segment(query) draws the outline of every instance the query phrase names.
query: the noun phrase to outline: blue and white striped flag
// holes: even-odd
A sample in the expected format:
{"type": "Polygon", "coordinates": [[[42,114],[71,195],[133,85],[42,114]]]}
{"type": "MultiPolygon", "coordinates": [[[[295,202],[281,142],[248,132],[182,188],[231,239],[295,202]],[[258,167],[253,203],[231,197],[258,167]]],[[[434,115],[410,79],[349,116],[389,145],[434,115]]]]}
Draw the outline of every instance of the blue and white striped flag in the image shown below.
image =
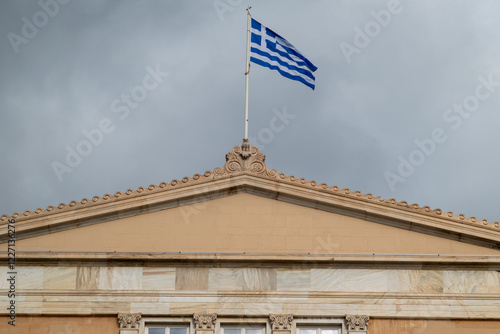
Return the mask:
{"type": "Polygon", "coordinates": [[[315,86],[315,78],[313,73],[317,68],[306,58],[290,43],[282,37],[252,18],[251,23],[250,62],[252,62],[279,72],[283,76],[293,80],[299,81],[310,87],[314,90],[315,86]]]}

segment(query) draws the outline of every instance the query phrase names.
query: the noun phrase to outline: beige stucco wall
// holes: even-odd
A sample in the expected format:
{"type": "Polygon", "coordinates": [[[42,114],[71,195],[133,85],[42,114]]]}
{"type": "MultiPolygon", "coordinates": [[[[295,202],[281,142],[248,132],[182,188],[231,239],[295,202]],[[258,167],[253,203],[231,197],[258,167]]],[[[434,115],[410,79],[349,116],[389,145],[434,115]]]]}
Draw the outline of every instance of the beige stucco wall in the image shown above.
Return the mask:
{"type": "MultiPolygon", "coordinates": [[[[223,198],[122,219],[23,240],[17,240],[16,250],[89,251],[169,251],[224,252],[357,253],[439,254],[500,254],[499,251],[419,233],[371,222],[248,194],[239,194],[223,198]]],[[[6,244],[2,244],[1,249],[6,250],[6,244]]]]}
{"type": "Polygon", "coordinates": [[[428,320],[416,320],[400,319],[396,320],[392,319],[371,319],[368,328],[368,334],[496,334],[500,333],[500,321],[489,321],[485,320],[471,321],[450,321],[428,320]]]}
{"type": "Polygon", "coordinates": [[[0,319],[0,333],[19,334],[119,334],[117,316],[99,317],[64,317],[58,316],[17,316],[15,326],[8,325],[9,318],[3,315],[0,319]]]}
{"type": "MultiPolygon", "coordinates": [[[[85,334],[89,333],[110,334],[119,334],[116,316],[98,317],[77,317],[43,316],[18,316],[16,322],[16,326],[12,327],[7,324],[7,317],[0,317],[0,333],[25,334],[85,334]]],[[[500,321],[492,321],[484,320],[476,321],[466,320],[462,321],[458,320],[435,320],[387,319],[376,319],[372,318],[369,323],[368,330],[368,334],[496,334],[500,332],[500,321]]]]}

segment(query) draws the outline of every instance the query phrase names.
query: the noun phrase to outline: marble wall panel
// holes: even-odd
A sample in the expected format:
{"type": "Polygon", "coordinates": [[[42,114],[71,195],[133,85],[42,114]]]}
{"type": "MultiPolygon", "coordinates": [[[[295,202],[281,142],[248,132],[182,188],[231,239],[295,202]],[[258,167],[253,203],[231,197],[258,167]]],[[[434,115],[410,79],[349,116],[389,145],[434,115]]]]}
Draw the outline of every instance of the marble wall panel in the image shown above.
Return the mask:
{"type": "Polygon", "coordinates": [[[428,318],[432,318],[437,316],[451,318],[452,314],[451,309],[449,305],[441,304],[436,305],[432,304],[420,305],[409,305],[397,304],[397,310],[396,315],[399,317],[405,317],[410,318],[417,317],[428,318]]]}
{"type": "Polygon", "coordinates": [[[346,291],[346,287],[345,276],[346,271],[341,269],[311,269],[311,280],[310,291],[346,291]]]}
{"type": "Polygon", "coordinates": [[[257,303],[269,303],[272,298],[267,296],[266,294],[260,294],[257,296],[253,295],[247,296],[236,296],[232,294],[230,295],[222,294],[222,293],[217,295],[217,302],[220,303],[235,303],[233,302],[244,303],[248,302],[257,303]]]}
{"type": "MultiPolygon", "coordinates": [[[[191,296],[190,292],[183,296],[174,293],[170,296],[161,297],[148,295],[142,296],[135,293],[130,294],[126,292],[116,294],[102,291],[104,293],[93,293],[87,297],[79,293],[75,295],[68,294],[64,296],[40,294],[30,296],[24,301],[19,301],[18,306],[25,314],[34,313],[39,314],[41,310],[49,314],[57,313],[78,315],[99,314],[108,314],[117,310],[126,312],[133,308],[138,312],[142,306],[150,314],[159,314],[153,310],[156,304],[161,305],[162,310],[172,314],[186,314],[211,312],[229,315],[260,315],[272,313],[286,313],[299,314],[305,316],[339,316],[348,313],[359,314],[369,314],[375,317],[413,317],[417,316],[437,318],[444,317],[462,317],[479,319],[490,318],[500,319],[498,313],[499,299],[489,295],[480,299],[476,296],[470,299],[451,295],[443,296],[423,296],[393,297],[382,294],[375,295],[371,294],[335,293],[322,297],[312,296],[300,298],[295,294],[287,298],[287,294],[270,296],[266,299],[255,299],[255,296],[245,297],[245,292],[238,296],[232,293],[224,297],[224,302],[220,302],[221,298],[216,296],[191,296]]],[[[5,302],[6,297],[0,298],[0,303],[5,302]]]]}
{"type": "MultiPolygon", "coordinates": [[[[17,295],[16,296],[16,308],[19,315],[19,310],[22,310],[23,315],[24,314],[40,314],[40,310],[42,309],[43,303],[44,302],[38,301],[31,301],[27,302],[27,301],[22,302],[18,300],[17,295]]],[[[1,313],[5,314],[7,313],[7,309],[6,311],[1,313]]],[[[1,305],[8,305],[5,303],[1,305]]]]}
{"type": "Polygon", "coordinates": [[[112,300],[107,301],[109,302],[91,302],[90,305],[90,310],[92,314],[106,314],[115,313],[115,315],[118,311],[121,312],[126,313],[130,312],[130,302],[123,302],[119,303],[112,300]]]}
{"type": "Polygon", "coordinates": [[[175,269],[175,290],[195,290],[202,291],[208,289],[209,273],[209,268],[197,267],[179,267],[175,269]]]}
{"type": "Polygon", "coordinates": [[[269,291],[276,290],[277,286],[277,275],[275,269],[263,268],[211,268],[209,272],[208,285],[208,289],[212,291],[225,290],[235,290],[258,291],[269,291]]]}
{"type": "MultiPolygon", "coordinates": [[[[483,318],[492,311],[491,306],[483,306],[465,307],[462,305],[450,305],[450,311],[453,317],[457,318],[470,319],[475,319],[473,318],[479,319],[483,318]]],[[[498,305],[496,308],[498,309],[498,305]]]]}
{"type": "Polygon", "coordinates": [[[360,292],[386,292],[388,289],[388,277],[390,271],[384,270],[375,270],[353,269],[344,269],[345,281],[345,291],[360,292]]]}
{"type": "Polygon", "coordinates": [[[152,314],[158,315],[159,314],[164,314],[166,315],[170,313],[170,310],[169,303],[151,302],[147,303],[131,303],[130,306],[130,312],[133,313],[152,314]]]}
{"type": "MultiPolygon", "coordinates": [[[[248,316],[260,315],[277,314],[281,314],[283,309],[283,304],[261,303],[243,303],[245,304],[238,303],[243,306],[241,309],[243,315],[248,316]]],[[[237,312],[232,314],[238,314],[237,312]]]]}
{"type": "Polygon", "coordinates": [[[387,291],[390,292],[414,293],[418,293],[420,290],[420,270],[388,270],[388,287],[387,291]]]}
{"type": "Polygon", "coordinates": [[[345,316],[345,314],[368,314],[373,315],[375,310],[380,313],[390,316],[394,316],[396,313],[396,305],[375,305],[367,304],[369,305],[352,303],[347,303],[325,303],[316,305],[287,303],[283,305],[283,313],[288,314],[298,314],[310,316],[345,316]]]}
{"type": "MultiPolygon", "coordinates": [[[[0,269],[0,289],[9,289],[11,283],[6,279],[10,279],[11,275],[12,277],[14,275],[7,273],[11,270],[5,266],[0,269]]],[[[16,271],[15,278],[15,283],[16,289],[18,288],[19,274],[22,267],[16,267],[14,271],[15,273],[16,271]]],[[[2,296],[2,294],[0,294],[0,299],[2,296]]],[[[28,284],[27,282],[24,284],[28,284]]]]}
{"type": "Polygon", "coordinates": [[[208,281],[208,290],[212,291],[225,290],[243,290],[243,285],[242,268],[211,268],[209,272],[208,281]]]}
{"type": "Polygon", "coordinates": [[[488,288],[487,293],[494,294],[500,294],[500,272],[498,271],[487,271],[489,272],[484,272],[485,278],[485,284],[488,288]]]}
{"type": "Polygon", "coordinates": [[[138,290],[142,288],[142,267],[101,267],[99,271],[99,289],[110,290],[138,290]]]}
{"type": "Polygon", "coordinates": [[[16,289],[42,289],[44,280],[44,267],[17,267],[17,274],[16,289]]]}
{"type": "Polygon", "coordinates": [[[99,274],[100,270],[99,267],[78,267],[76,274],[76,290],[97,290],[99,287],[99,274]]]}
{"type": "Polygon", "coordinates": [[[258,303],[244,302],[244,303],[235,301],[231,303],[198,303],[194,304],[185,302],[183,303],[170,303],[170,314],[200,313],[217,313],[218,316],[225,315],[242,315],[249,316],[258,315],[260,316],[272,313],[281,313],[283,304],[258,303]]]}
{"type": "Polygon", "coordinates": [[[72,314],[70,315],[79,314],[89,314],[97,311],[92,307],[92,303],[84,303],[77,301],[59,302],[51,301],[53,302],[45,301],[41,304],[41,309],[43,314],[72,314]]]}
{"type": "MultiPolygon", "coordinates": [[[[423,270],[361,269],[318,269],[314,268],[310,270],[310,285],[307,289],[306,277],[302,280],[298,279],[290,281],[294,289],[299,290],[319,291],[356,292],[384,292],[443,293],[443,271],[423,270]],[[299,282],[306,285],[300,288],[299,282]]],[[[284,282],[278,273],[280,285],[284,282]]],[[[491,282],[495,281],[495,276],[490,276],[491,282]]]]}
{"type": "Polygon", "coordinates": [[[216,303],[217,301],[217,297],[215,296],[195,296],[190,295],[186,296],[175,296],[159,297],[158,301],[161,303],[216,303]]]}
{"type": "Polygon", "coordinates": [[[76,283],[77,267],[45,267],[44,270],[43,289],[76,289],[76,283]]]}
{"type": "Polygon", "coordinates": [[[217,307],[212,306],[206,303],[171,303],[169,306],[169,315],[178,315],[193,314],[197,313],[201,314],[206,313],[219,313],[217,307]]]}
{"type": "Polygon", "coordinates": [[[311,284],[311,269],[298,269],[294,270],[282,269],[276,269],[277,281],[277,291],[309,291],[311,284]]]}
{"type": "Polygon", "coordinates": [[[7,274],[7,272],[10,270],[7,270],[4,266],[0,272],[0,289],[9,289],[10,283],[6,280],[9,279],[11,275],[7,274]]]}
{"type": "Polygon", "coordinates": [[[444,293],[500,293],[500,273],[496,271],[445,271],[443,275],[444,293]]]}
{"type": "Polygon", "coordinates": [[[263,291],[276,290],[277,286],[277,277],[275,269],[265,268],[242,268],[243,285],[243,289],[253,291],[263,291]]]}
{"type": "Polygon", "coordinates": [[[142,271],[142,290],[175,290],[175,276],[176,272],[175,268],[148,267],[144,267],[142,271]]]}
{"type": "Polygon", "coordinates": [[[417,292],[424,293],[443,293],[443,271],[437,270],[420,270],[419,273],[420,278],[419,279],[419,291],[417,292]]]}

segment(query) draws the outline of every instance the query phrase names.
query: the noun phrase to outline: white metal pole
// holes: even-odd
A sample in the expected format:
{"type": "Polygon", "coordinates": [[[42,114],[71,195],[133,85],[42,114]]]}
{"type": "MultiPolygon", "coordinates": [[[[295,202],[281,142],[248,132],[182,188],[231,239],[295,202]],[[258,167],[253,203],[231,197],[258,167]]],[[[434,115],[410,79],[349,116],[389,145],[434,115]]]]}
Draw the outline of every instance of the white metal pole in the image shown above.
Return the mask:
{"type": "Polygon", "coordinates": [[[246,70],[245,74],[246,78],[245,91],[245,116],[244,135],[244,139],[248,139],[248,85],[249,81],[250,63],[250,54],[249,56],[250,48],[250,21],[251,17],[250,12],[251,6],[248,6],[247,11],[247,37],[246,60],[246,70]]]}

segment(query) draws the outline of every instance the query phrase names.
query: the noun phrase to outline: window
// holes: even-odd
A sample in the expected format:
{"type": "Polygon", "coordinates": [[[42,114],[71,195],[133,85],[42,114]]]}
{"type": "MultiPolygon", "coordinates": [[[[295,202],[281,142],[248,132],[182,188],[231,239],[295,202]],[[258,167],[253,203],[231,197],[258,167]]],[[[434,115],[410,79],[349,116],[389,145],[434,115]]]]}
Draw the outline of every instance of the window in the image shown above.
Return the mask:
{"type": "Polygon", "coordinates": [[[221,334],[265,334],[265,325],[261,324],[256,325],[242,326],[227,326],[221,327],[221,334]]]}
{"type": "Polygon", "coordinates": [[[147,327],[146,334],[188,334],[188,328],[187,326],[165,325],[151,325],[147,327]]]}
{"type": "Polygon", "coordinates": [[[309,327],[298,327],[298,334],[341,334],[341,331],[339,327],[313,327],[307,326],[309,327]]]}

